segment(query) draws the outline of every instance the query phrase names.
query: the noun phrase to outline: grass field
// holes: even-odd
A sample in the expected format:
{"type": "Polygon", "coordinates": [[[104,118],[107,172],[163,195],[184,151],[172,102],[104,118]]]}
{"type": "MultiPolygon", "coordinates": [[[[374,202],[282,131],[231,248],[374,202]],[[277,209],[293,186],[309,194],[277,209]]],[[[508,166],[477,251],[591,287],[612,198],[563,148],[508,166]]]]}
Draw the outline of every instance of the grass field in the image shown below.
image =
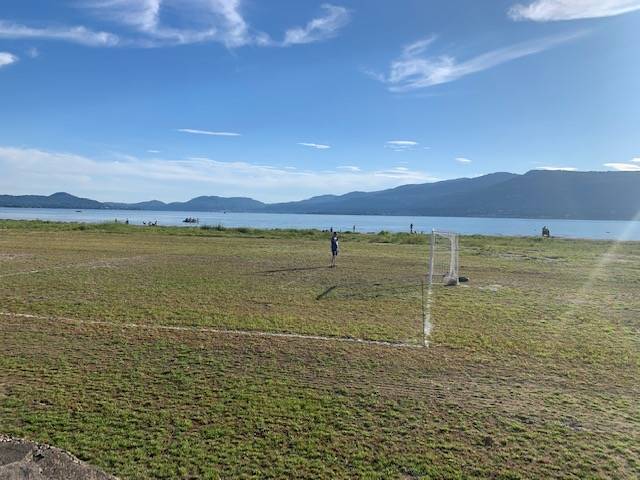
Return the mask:
{"type": "Polygon", "coordinates": [[[122,478],[638,478],[640,471],[640,244],[550,239],[464,237],[461,241],[461,273],[471,279],[464,287],[435,289],[431,313],[433,325],[428,348],[422,348],[422,280],[427,266],[426,236],[344,234],[338,268],[328,269],[328,238],[321,232],[141,228],[118,225],[91,226],[6,221],[0,225],[0,432],[56,445],[122,478]],[[335,337],[335,340],[257,335],[246,331],[335,337]],[[401,343],[407,346],[346,342],[345,338],[401,343]]]}

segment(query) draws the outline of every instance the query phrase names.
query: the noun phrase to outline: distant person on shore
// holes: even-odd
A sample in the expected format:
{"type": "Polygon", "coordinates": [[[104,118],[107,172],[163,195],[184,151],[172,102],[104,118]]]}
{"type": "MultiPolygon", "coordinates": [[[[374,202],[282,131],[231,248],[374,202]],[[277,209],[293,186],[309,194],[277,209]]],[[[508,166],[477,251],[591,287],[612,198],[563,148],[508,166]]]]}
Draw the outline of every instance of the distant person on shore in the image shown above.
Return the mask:
{"type": "Polygon", "coordinates": [[[545,238],[550,238],[550,231],[548,227],[546,226],[544,226],[542,230],[542,237],[545,238]]]}
{"type": "Polygon", "coordinates": [[[330,267],[333,268],[336,266],[336,261],[339,251],[339,241],[338,236],[336,232],[334,232],[331,238],[331,246],[332,258],[330,267]]]}
{"type": "Polygon", "coordinates": [[[413,234],[414,232],[414,226],[412,222],[410,225],[410,234],[413,234]]]}

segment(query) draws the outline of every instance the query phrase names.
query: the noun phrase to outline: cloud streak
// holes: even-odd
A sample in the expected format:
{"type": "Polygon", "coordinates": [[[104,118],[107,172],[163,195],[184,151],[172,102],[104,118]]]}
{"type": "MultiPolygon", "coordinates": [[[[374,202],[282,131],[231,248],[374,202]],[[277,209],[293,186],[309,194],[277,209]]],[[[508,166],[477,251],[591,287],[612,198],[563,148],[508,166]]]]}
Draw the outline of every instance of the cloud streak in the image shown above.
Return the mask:
{"type": "Polygon", "coordinates": [[[43,39],[65,41],[93,47],[111,47],[121,45],[121,40],[117,35],[110,33],[90,30],[83,26],[67,27],[56,27],[34,28],[19,24],[10,22],[4,20],[0,20],[0,38],[13,39],[43,39]]]}
{"type": "Polygon", "coordinates": [[[635,11],[640,9],[640,0],[537,0],[527,4],[519,4],[515,5],[509,9],[508,14],[513,20],[519,21],[526,20],[540,22],[572,20],[616,16],[635,11]]]}
{"type": "Polygon", "coordinates": [[[338,31],[349,23],[350,19],[350,14],[349,10],[343,7],[329,4],[325,4],[321,8],[326,12],[324,16],[313,19],[304,27],[298,27],[287,30],[282,45],[287,46],[317,42],[329,39],[335,37],[338,31]]]}
{"type": "Polygon", "coordinates": [[[162,195],[161,200],[182,199],[202,195],[218,195],[229,196],[248,195],[264,201],[282,201],[306,198],[313,195],[326,194],[329,185],[332,193],[340,194],[356,190],[377,190],[409,183],[422,183],[437,180],[426,172],[413,170],[402,167],[362,171],[357,166],[323,171],[283,168],[244,162],[225,162],[207,158],[191,158],[178,160],[158,158],[144,159],[124,155],[98,160],[80,155],[35,149],[0,146],[0,191],[11,194],[46,193],[62,190],[102,200],[135,201],[147,200],[162,195]]]}
{"type": "Polygon", "coordinates": [[[18,57],[10,53],[6,52],[0,52],[0,68],[8,66],[15,63],[19,60],[18,57]]]}
{"type": "Polygon", "coordinates": [[[459,163],[462,164],[468,164],[472,163],[472,160],[469,159],[464,157],[458,157],[454,159],[459,163]]]}
{"type": "Polygon", "coordinates": [[[302,143],[298,143],[298,145],[312,148],[322,150],[330,149],[332,147],[331,146],[323,144],[312,143],[300,142],[302,143]]]}
{"type": "Polygon", "coordinates": [[[179,132],[191,134],[211,136],[234,137],[238,137],[242,135],[234,132],[212,131],[193,129],[184,128],[176,130],[179,132]]]}
{"type": "Polygon", "coordinates": [[[410,140],[392,140],[386,142],[384,146],[389,149],[396,151],[406,151],[415,149],[419,144],[418,142],[410,140]]]}
{"type": "Polygon", "coordinates": [[[388,89],[393,92],[407,92],[426,88],[455,81],[466,76],[486,70],[517,59],[536,54],[585,35],[585,32],[575,32],[569,34],[550,36],[497,49],[484,53],[466,60],[461,61],[450,55],[430,56],[424,55],[435,40],[435,35],[405,46],[400,57],[393,61],[390,66],[389,73],[385,75],[373,73],[373,77],[387,85],[388,89]]]}

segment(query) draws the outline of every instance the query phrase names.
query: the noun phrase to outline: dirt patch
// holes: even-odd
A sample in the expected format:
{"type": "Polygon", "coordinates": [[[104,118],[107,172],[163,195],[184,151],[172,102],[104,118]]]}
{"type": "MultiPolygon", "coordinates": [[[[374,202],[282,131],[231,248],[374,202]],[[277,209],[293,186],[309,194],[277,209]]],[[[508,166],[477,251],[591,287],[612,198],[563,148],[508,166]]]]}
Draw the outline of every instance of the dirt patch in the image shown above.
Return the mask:
{"type": "Polygon", "coordinates": [[[16,439],[0,435],[0,480],[118,480],[113,476],[105,473],[81,461],[72,455],[60,449],[46,445],[39,444],[20,439],[16,439]]]}

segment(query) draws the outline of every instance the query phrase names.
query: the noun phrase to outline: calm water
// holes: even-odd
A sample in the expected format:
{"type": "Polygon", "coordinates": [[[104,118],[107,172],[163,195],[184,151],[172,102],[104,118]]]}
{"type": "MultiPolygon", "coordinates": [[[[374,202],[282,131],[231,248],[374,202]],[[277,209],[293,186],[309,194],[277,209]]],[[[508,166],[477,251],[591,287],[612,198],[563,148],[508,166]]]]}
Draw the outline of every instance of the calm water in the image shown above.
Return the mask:
{"type": "Polygon", "coordinates": [[[225,213],[148,211],[110,210],[83,210],[79,212],[73,210],[58,209],[0,208],[0,219],[22,219],[75,222],[98,223],[129,220],[132,225],[158,221],[158,225],[169,226],[185,226],[182,220],[188,217],[197,217],[202,225],[214,225],[221,224],[227,227],[280,228],[312,228],[343,231],[355,228],[359,232],[398,231],[408,231],[412,222],[415,230],[427,232],[433,229],[449,230],[465,234],[476,234],[518,236],[539,235],[543,225],[548,225],[553,236],[575,238],[640,240],[640,222],[610,221],[482,218],[388,216],[320,215],[300,214],[225,213]]]}

